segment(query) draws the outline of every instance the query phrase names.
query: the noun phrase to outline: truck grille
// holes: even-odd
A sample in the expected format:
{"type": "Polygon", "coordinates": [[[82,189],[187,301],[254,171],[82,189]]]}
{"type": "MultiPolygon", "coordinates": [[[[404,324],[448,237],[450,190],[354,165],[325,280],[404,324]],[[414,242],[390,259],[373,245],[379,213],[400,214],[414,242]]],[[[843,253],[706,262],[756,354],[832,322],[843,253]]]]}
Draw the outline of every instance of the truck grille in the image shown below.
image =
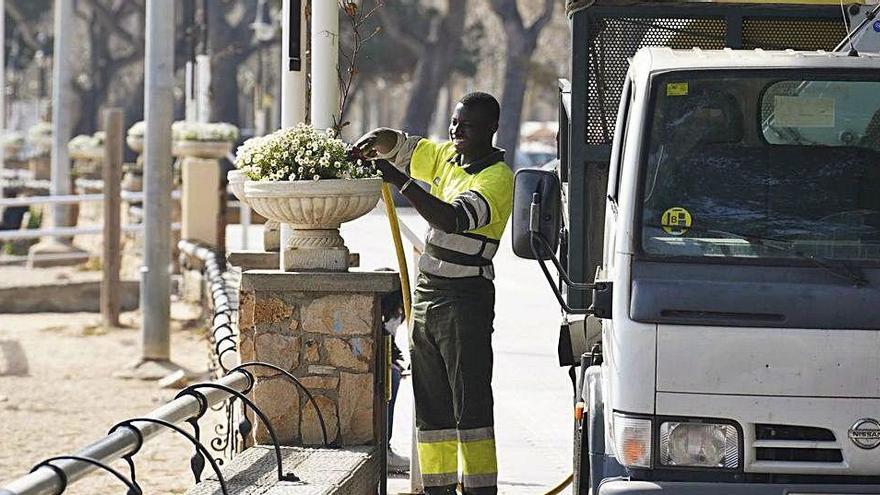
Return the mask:
{"type": "Polygon", "coordinates": [[[834,432],[823,428],[804,426],[789,425],[755,424],[755,460],[760,461],[793,462],[837,463],[843,462],[842,453],[836,443],[834,432]]]}
{"type": "Polygon", "coordinates": [[[836,439],[832,431],[823,428],[800,426],[763,424],[755,424],[756,440],[778,440],[801,441],[835,441],[836,439]]]}

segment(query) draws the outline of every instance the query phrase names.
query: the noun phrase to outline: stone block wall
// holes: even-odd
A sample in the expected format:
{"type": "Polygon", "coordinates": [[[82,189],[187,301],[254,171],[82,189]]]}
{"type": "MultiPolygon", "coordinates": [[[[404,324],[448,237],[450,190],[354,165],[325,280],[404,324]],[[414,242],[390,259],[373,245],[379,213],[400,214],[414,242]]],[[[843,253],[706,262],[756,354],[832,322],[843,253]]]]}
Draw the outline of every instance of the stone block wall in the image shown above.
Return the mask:
{"type": "MultiPolygon", "coordinates": [[[[389,290],[367,290],[349,285],[341,291],[325,290],[303,282],[303,277],[348,278],[359,274],[302,274],[275,272],[276,280],[300,281],[297,285],[312,286],[319,290],[305,290],[301,288],[257,290],[252,271],[242,275],[239,312],[239,350],[241,362],[261,361],[273,364],[293,374],[311,392],[325,420],[329,442],[334,445],[347,446],[377,443],[382,409],[382,373],[377,371],[381,365],[381,316],[379,302],[381,295],[389,290]]],[[[282,445],[318,446],[322,444],[321,430],[314,407],[300,391],[282,374],[267,368],[251,368],[257,380],[251,397],[270,420],[282,445]]],[[[270,442],[269,434],[258,420],[253,424],[257,443],[270,442]]],[[[392,287],[394,282],[384,272],[387,287],[392,287]]]]}

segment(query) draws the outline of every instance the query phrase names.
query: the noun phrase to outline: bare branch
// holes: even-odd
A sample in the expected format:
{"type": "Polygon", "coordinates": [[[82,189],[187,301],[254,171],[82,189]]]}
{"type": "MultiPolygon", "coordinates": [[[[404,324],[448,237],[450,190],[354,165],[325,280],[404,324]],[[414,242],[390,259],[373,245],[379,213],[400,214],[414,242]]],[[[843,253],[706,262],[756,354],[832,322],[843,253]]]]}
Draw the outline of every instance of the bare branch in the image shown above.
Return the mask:
{"type": "Polygon", "coordinates": [[[389,13],[388,9],[382,9],[378,14],[382,21],[382,26],[385,33],[396,42],[402,45],[413,54],[417,58],[423,56],[425,49],[425,45],[424,41],[408,34],[399,28],[398,20],[393,18],[389,13]]]}
{"type": "Polygon", "coordinates": [[[361,28],[366,21],[384,5],[384,0],[376,0],[375,7],[363,14],[358,4],[349,0],[338,0],[339,6],[352,28],[352,47],[350,51],[340,49],[340,53],[345,61],[345,71],[341,64],[338,74],[340,89],[339,114],[341,119],[337,121],[335,117],[333,127],[337,135],[341,135],[341,130],[349,123],[343,121],[342,117],[346,112],[348,102],[352,92],[353,83],[358,72],[357,67],[358,59],[364,44],[379,32],[380,28],[375,29],[365,38],[361,32],[361,28]]]}
{"type": "Polygon", "coordinates": [[[103,27],[104,27],[132,46],[136,46],[138,42],[137,38],[120,26],[115,17],[114,12],[109,10],[99,2],[95,0],[85,0],[90,6],[103,27]]]}
{"type": "Polygon", "coordinates": [[[554,11],[556,0],[544,0],[544,6],[541,14],[528,29],[530,37],[536,38],[551,19],[554,11]]]}
{"type": "Polygon", "coordinates": [[[37,42],[32,30],[21,11],[11,2],[6,2],[5,6],[7,15],[12,19],[23,43],[29,48],[35,51],[40,48],[37,42]]]}
{"type": "Polygon", "coordinates": [[[519,30],[523,30],[523,22],[517,6],[516,0],[491,0],[491,5],[493,9],[502,21],[505,26],[505,29],[511,28],[515,28],[519,30]]]}

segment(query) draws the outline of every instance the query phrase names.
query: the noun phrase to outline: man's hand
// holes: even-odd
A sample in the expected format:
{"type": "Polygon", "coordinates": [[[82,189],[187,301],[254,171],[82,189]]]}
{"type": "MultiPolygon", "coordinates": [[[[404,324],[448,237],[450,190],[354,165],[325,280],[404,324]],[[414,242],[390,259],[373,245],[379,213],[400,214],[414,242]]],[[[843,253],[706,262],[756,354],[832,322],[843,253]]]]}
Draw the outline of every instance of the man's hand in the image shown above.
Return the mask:
{"type": "Polygon", "coordinates": [[[393,150],[397,142],[397,132],[387,128],[378,128],[364,135],[355,142],[354,147],[359,150],[364,158],[368,159],[375,158],[378,153],[388,153],[393,150]]]}
{"type": "Polygon", "coordinates": [[[396,186],[399,188],[403,186],[410,178],[410,177],[395,167],[389,162],[383,159],[371,160],[371,162],[382,175],[383,180],[396,186]]]}
{"type": "Polygon", "coordinates": [[[373,130],[373,132],[364,135],[355,142],[353,146],[353,150],[357,156],[359,156],[365,159],[372,159],[377,155],[377,151],[373,148],[378,138],[373,130]]]}

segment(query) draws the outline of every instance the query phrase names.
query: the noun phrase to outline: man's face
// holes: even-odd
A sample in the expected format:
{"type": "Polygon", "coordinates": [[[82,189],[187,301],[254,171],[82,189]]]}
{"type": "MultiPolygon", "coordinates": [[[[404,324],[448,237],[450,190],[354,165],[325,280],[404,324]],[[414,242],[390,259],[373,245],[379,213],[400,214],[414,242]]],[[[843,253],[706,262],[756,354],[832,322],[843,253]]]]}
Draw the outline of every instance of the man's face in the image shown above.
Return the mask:
{"type": "Polygon", "coordinates": [[[453,143],[456,150],[459,154],[468,155],[484,150],[492,144],[492,138],[497,128],[497,124],[477,108],[458,103],[452,116],[449,128],[449,138],[453,143]]]}

